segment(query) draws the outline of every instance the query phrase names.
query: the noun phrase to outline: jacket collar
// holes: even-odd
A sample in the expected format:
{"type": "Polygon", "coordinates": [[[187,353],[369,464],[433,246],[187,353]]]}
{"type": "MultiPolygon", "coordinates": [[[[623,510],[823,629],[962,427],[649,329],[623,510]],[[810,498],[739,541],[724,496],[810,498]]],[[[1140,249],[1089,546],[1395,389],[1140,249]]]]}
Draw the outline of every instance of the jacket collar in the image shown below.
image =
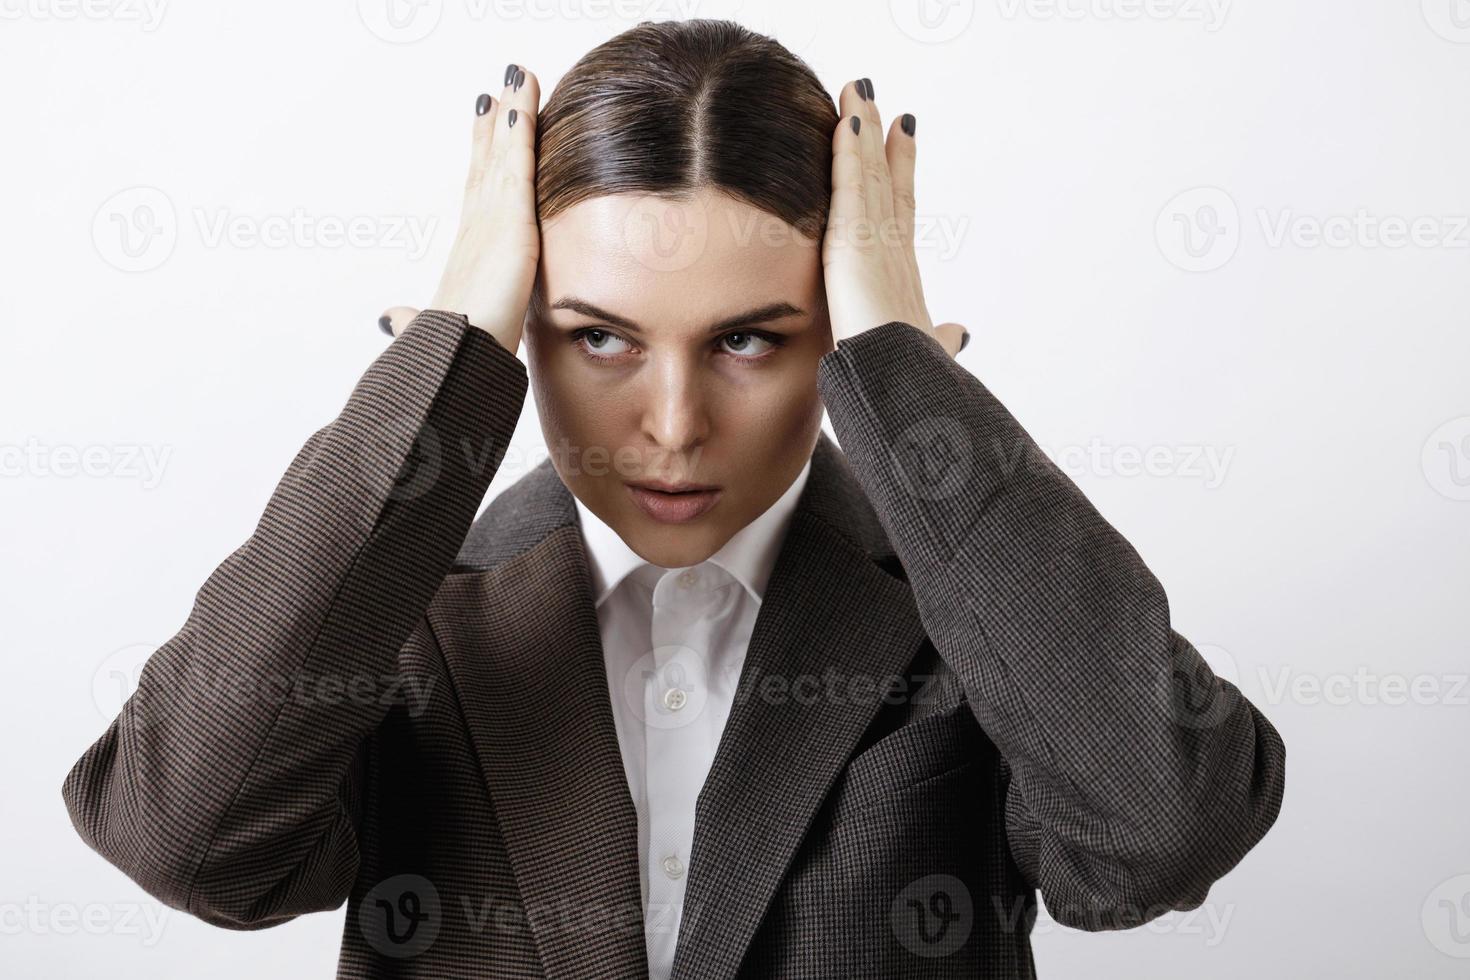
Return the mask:
{"type": "MultiPolygon", "coordinates": [[[[548,977],[647,977],[637,853],[637,823],[614,727],[594,600],[592,568],[583,543],[575,500],[547,459],[494,499],[473,525],[429,612],[465,717],[548,977]]],[[[726,980],[733,977],[810,823],[859,739],[884,702],[883,680],[901,673],[926,640],[914,601],[880,521],[836,444],[823,432],[819,436],[749,642],[737,696],[697,803],[693,847],[673,976],[677,980],[726,980]]]]}

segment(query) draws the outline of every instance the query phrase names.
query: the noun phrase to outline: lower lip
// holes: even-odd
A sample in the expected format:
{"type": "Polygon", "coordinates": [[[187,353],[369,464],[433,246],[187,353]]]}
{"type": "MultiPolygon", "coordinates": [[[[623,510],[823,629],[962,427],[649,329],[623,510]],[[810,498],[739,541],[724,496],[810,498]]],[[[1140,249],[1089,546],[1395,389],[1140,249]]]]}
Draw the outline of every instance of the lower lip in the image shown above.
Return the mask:
{"type": "Polygon", "coordinates": [[[693,521],[711,509],[722,496],[720,489],[682,493],[665,493],[627,484],[635,503],[649,516],[661,522],[678,524],[693,521]]]}

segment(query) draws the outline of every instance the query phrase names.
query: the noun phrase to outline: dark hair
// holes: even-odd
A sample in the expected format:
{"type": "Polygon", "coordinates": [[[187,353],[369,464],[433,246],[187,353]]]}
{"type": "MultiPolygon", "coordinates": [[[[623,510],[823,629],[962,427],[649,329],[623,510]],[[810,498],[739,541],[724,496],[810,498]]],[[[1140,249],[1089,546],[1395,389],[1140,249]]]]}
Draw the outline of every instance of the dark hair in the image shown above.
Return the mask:
{"type": "Polygon", "coordinates": [[[825,229],[830,201],[831,138],[839,117],[834,102],[807,64],[776,41],[728,20],[696,19],[683,21],[639,23],[586,53],[558,82],[538,118],[536,191],[538,216],[544,221],[590,197],[629,192],[680,198],[702,188],[715,188],[791,224],[809,239],[818,240],[825,229]]]}

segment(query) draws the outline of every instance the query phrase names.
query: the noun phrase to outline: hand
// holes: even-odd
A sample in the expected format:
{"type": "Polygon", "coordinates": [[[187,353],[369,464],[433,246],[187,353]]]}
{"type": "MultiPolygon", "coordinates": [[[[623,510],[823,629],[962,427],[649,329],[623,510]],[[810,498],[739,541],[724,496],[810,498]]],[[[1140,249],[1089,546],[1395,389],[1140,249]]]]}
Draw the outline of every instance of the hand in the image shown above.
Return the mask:
{"type": "MultiPolygon", "coordinates": [[[[540,238],[535,205],[535,129],[540,90],[536,77],[523,67],[512,65],[506,69],[504,89],[499,100],[483,94],[476,105],[471,157],[458,231],[430,308],[464,315],[470,324],[490,332],[510,353],[517,353],[539,258],[540,238]]],[[[419,312],[411,307],[393,307],[380,318],[380,326],[397,337],[419,312]]]]}
{"type": "Polygon", "coordinates": [[[908,323],[940,343],[951,356],[956,355],[968,333],[961,325],[947,322],[935,328],[926,307],[914,247],[915,200],[914,187],[916,148],[913,117],[906,114],[893,122],[884,141],[881,119],[868,78],[845,85],[838,98],[842,117],[833,136],[832,187],[829,221],[823,244],[823,269],[834,344],[894,320],[908,323]]]}

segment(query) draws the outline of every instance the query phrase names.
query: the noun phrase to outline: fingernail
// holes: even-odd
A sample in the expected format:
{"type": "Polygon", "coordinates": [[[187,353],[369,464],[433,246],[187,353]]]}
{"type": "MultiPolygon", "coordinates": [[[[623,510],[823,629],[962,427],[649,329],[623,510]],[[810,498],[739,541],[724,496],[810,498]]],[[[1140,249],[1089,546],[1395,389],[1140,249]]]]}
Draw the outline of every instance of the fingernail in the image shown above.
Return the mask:
{"type": "Polygon", "coordinates": [[[380,316],[378,321],[378,325],[383,332],[389,336],[393,336],[392,325],[391,319],[387,314],[380,316]]]}
{"type": "Polygon", "coordinates": [[[862,79],[862,80],[866,87],[866,96],[868,100],[875,100],[875,93],[872,80],[866,77],[862,79]]]}
{"type": "Polygon", "coordinates": [[[864,79],[858,79],[855,83],[856,92],[863,101],[868,101],[868,96],[864,79]]]}
{"type": "Polygon", "coordinates": [[[503,86],[509,86],[513,80],[516,72],[518,70],[518,66],[512,63],[507,66],[504,75],[503,86]]]}
{"type": "Polygon", "coordinates": [[[522,86],[525,79],[525,75],[524,71],[518,68],[515,73],[513,84],[513,90],[518,91],[522,86]]]}
{"type": "Polygon", "coordinates": [[[518,114],[516,109],[512,108],[508,114],[508,126],[513,127],[516,123],[518,114]]]}
{"type": "Polygon", "coordinates": [[[492,100],[491,95],[482,93],[477,98],[475,110],[477,116],[481,116],[485,114],[491,106],[492,100]]]}
{"type": "Polygon", "coordinates": [[[858,116],[854,115],[850,120],[852,131],[856,134],[860,132],[860,120],[858,116]]]}
{"type": "Polygon", "coordinates": [[[910,137],[914,136],[916,128],[916,120],[914,114],[905,113],[901,118],[901,130],[910,137]]]}
{"type": "Polygon", "coordinates": [[[970,341],[970,333],[967,329],[963,331],[961,342],[959,346],[959,351],[963,351],[970,341]]]}

